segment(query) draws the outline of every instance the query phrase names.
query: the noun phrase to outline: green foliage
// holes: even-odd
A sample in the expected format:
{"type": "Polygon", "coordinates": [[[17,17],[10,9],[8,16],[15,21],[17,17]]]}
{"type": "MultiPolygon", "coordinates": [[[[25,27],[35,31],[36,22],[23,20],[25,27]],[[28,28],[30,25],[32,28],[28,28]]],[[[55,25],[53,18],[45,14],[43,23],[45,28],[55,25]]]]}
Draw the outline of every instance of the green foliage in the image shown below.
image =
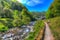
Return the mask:
{"type": "Polygon", "coordinates": [[[53,34],[53,35],[55,39],[56,40],[60,40],[60,17],[56,17],[48,20],[50,20],[50,21],[49,25],[53,34]]]}
{"type": "Polygon", "coordinates": [[[43,30],[44,25],[43,21],[38,20],[37,22],[36,20],[36,22],[33,29],[34,29],[34,32],[30,32],[28,38],[25,39],[27,40],[35,40],[36,37],[41,30],[42,28],[43,30]]]}
{"type": "Polygon", "coordinates": [[[6,27],[3,21],[1,19],[0,22],[0,31],[3,32],[8,30],[8,29],[7,25],[6,27]]]}
{"type": "Polygon", "coordinates": [[[0,21],[2,25],[0,25],[1,32],[3,29],[6,30],[14,27],[19,27],[23,25],[24,24],[30,24],[28,23],[34,19],[32,15],[31,13],[30,15],[30,13],[25,6],[24,6],[20,3],[15,0],[0,0],[0,21]],[[4,27],[5,28],[3,28],[3,27],[4,27]]]}
{"type": "Polygon", "coordinates": [[[33,17],[35,18],[39,18],[44,17],[46,12],[42,11],[44,12],[32,12],[33,17]]]}
{"type": "Polygon", "coordinates": [[[53,12],[52,14],[49,10],[45,15],[46,15],[46,18],[53,18],[54,17],[53,12]]]}
{"type": "Polygon", "coordinates": [[[13,17],[15,19],[20,18],[18,17],[19,11],[18,10],[14,10],[13,13],[14,14],[13,17]]]}
{"type": "Polygon", "coordinates": [[[60,0],[54,0],[54,1],[51,5],[47,13],[46,14],[46,18],[51,18],[55,17],[60,16],[60,0]]]}
{"type": "Polygon", "coordinates": [[[25,24],[30,24],[28,23],[32,20],[31,19],[29,15],[26,11],[27,10],[22,10],[21,15],[22,22],[25,24]]]}
{"type": "Polygon", "coordinates": [[[18,0],[13,0],[11,1],[16,2],[18,0]]]}
{"type": "Polygon", "coordinates": [[[14,27],[19,27],[23,25],[22,21],[20,20],[22,19],[14,19],[13,22],[12,22],[14,27]]]}

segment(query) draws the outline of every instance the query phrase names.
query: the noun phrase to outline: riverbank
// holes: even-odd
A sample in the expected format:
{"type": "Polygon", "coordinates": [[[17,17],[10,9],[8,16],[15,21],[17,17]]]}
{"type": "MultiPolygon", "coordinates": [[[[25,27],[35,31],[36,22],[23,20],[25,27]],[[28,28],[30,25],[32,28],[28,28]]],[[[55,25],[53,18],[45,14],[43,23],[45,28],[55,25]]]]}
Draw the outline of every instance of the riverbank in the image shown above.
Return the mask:
{"type": "Polygon", "coordinates": [[[34,26],[33,31],[34,32],[30,32],[28,37],[24,39],[27,40],[36,40],[36,38],[41,30],[44,28],[44,22],[40,20],[36,21],[36,22],[34,26]]]}
{"type": "Polygon", "coordinates": [[[1,38],[3,38],[0,40],[15,40],[13,39],[18,40],[24,40],[25,37],[28,36],[29,32],[33,32],[33,28],[35,23],[35,21],[30,22],[28,25],[26,25],[21,26],[21,28],[16,27],[11,29],[10,29],[4,33],[2,34],[1,32],[0,37],[1,38]]]}

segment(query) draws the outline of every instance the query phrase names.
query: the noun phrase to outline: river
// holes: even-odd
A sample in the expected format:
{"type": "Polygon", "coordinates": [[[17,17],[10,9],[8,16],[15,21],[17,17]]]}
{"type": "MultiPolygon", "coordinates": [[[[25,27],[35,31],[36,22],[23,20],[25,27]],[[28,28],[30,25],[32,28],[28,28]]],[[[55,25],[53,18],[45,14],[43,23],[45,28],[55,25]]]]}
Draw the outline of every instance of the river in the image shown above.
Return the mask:
{"type": "Polygon", "coordinates": [[[14,29],[15,32],[10,31],[7,33],[3,34],[1,38],[3,39],[1,40],[24,40],[24,38],[25,38],[30,34],[28,33],[33,32],[33,28],[35,23],[35,21],[30,22],[28,25],[25,25],[21,26],[21,29],[17,28],[15,28],[9,29],[12,30],[14,29]]]}

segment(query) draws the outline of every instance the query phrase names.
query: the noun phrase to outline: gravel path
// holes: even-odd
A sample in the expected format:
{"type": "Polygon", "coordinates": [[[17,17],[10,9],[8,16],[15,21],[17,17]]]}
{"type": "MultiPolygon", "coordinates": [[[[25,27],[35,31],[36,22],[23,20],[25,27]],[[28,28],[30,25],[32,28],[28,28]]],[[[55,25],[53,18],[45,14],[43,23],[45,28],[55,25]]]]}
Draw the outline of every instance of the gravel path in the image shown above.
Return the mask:
{"type": "Polygon", "coordinates": [[[45,22],[46,27],[45,25],[46,29],[45,30],[45,35],[44,40],[54,40],[53,36],[49,27],[47,23],[45,22]]]}

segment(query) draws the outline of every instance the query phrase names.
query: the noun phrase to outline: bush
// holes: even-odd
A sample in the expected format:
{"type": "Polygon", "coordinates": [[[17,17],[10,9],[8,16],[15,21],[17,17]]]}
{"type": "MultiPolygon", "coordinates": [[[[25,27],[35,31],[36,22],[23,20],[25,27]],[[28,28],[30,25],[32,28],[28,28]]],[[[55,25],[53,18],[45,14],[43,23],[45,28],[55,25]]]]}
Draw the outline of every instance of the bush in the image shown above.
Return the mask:
{"type": "Polygon", "coordinates": [[[3,32],[8,30],[8,27],[7,27],[1,23],[0,24],[0,31],[3,32]]]}

